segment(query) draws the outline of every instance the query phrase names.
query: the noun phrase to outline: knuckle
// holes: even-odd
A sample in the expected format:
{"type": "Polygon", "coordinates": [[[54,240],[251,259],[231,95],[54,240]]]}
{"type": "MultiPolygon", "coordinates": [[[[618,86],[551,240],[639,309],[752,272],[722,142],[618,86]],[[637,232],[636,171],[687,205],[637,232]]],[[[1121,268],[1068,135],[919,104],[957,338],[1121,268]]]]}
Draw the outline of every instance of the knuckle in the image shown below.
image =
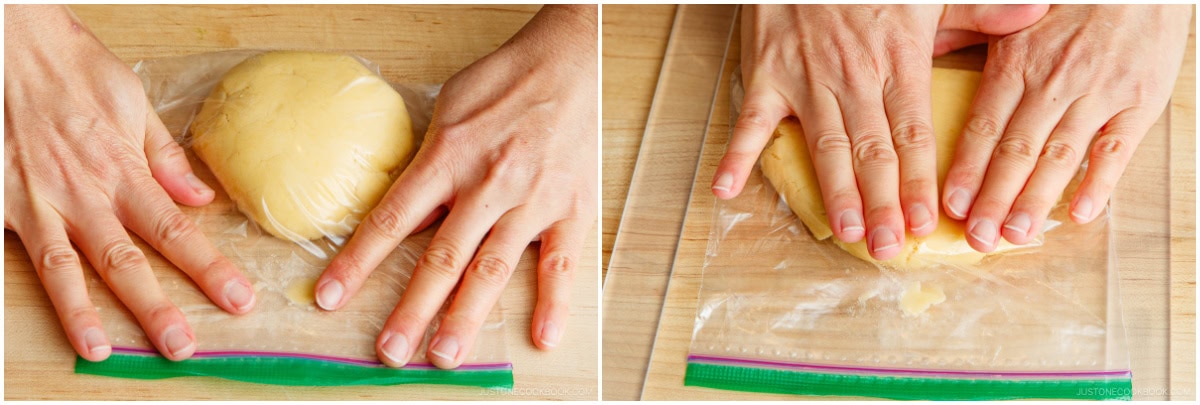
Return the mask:
{"type": "Polygon", "coordinates": [[[431,274],[438,277],[449,280],[458,280],[458,272],[461,255],[454,248],[438,243],[434,243],[422,254],[417,266],[422,272],[431,274]]]}
{"type": "Polygon", "coordinates": [[[935,144],[932,135],[932,128],[924,123],[914,122],[900,125],[892,129],[892,137],[895,148],[898,151],[918,153],[934,152],[935,144]]]}
{"type": "Polygon", "coordinates": [[[126,276],[148,266],[148,262],[143,253],[130,242],[123,240],[117,240],[106,245],[102,251],[103,275],[110,277],[118,278],[126,276]]]}
{"type": "Polygon", "coordinates": [[[932,194],[936,190],[935,183],[932,179],[924,178],[912,178],[904,181],[901,187],[902,195],[907,195],[913,198],[920,198],[928,192],[932,194]]]}
{"type": "Polygon", "coordinates": [[[62,316],[66,322],[65,323],[76,325],[84,325],[92,322],[90,321],[95,318],[96,314],[95,308],[86,305],[82,306],[78,306],[66,309],[63,311],[62,316]]]}
{"type": "Polygon", "coordinates": [[[357,253],[348,250],[344,250],[336,256],[333,263],[329,266],[334,272],[335,277],[342,280],[357,279],[364,278],[368,272],[363,260],[357,253]]]}
{"type": "Polygon", "coordinates": [[[161,302],[157,302],[144,309],[142,312],[145,321],[143,322],[148,324],[155,321],[164,322],[179,315],[179,310],[172,304],[168,301],[163,301],[161,302]]]}
{"type": "Polygon", "coordinates": [[[770,120],[764,112],[758,109],[748,107],[740,114],[735,124],[735,130],[742,131],[766,131],[771,130],[776,123],[770,121],[770,120]]]}
{"type": "Polygon", "coordinates": [[[384,328],[385,331],[391,331],[400,333],[406,336],[417,336],[424,333],[423,327],[428,323],[428,319],[423,317],[418,313],[407,307],[397,307],[388,318],[384,328]]]}
{"type": "Polygon", "coordinates": [[[1053,164],[1067,166],[1072,164],[1078,160],[1078,154],[1074,147],[1066,143],[1058,141],[1050,141],[1045,146],[1042,153],[1042,159],[1053,164]]]}
{"type": "Polygon", "coordinates": [[[895,204],[881,204],[876,206],[868,208],[865,213],[868,223],[885,224],[891,223],[894,220],[899,220],[903,218],[901,209],[895,204]]]}
{"type": "Polygon", "coordinates": [[[852,146],[854,159],[859,166],[866,165],[881,165],[894,164],[898,162],[897,154],[894,148],[885,141],[873,137],[860,142],[852,146]]]}
{"type": "Polygon", "coordinates": [[[987,168],[987,161],[970,161],[962,160],[955,163],[946,174],[945,185],[954,185],[973,186],[982,184],[987,168]]]}
{"type": "Polygon", "coordinates": [[[555,279],[569,281],[573,279],[575,265],[574,260],[569,255],[558,253],[554,253],[548,258],[542,261],[540,271],[543,276],[555,279]]]}
{"type": "Polygon", "coordinates": [[[509,278],[512,271],[511,267],[507,262],[496,256],[489,254],[483,254],[477,258],[472,266],[471,271],[476,278],[495,285],[504,284],[509,278]]]}
{"type": "Polygon", "coordinates": [[[158,223],[154,233],[160,243],[166,246],[176,245],[192,232],[192,224],[189,218],[181,212],[173,208],[169,213],[162,217],[158,223]]]}
{"type": "Polygon", "coordinates": [[[825,131],[816,135],[813,149],[815,154],[838,153],[847,153],[851,147],[850,140],[846,134],[838,131],[825,131]]]}
{"type": "Polygon", "coordinates": [[[177,143],[171,142],[165,142],[158,147],[156,153],[161,160],[173,162],[186,162],[186,156],[183,149],[177,143]]]}
{"type": "Polygon", "coordinates": [[[437,136],[441,140],[453,143],[458,142],[467,142],[471,136],[471,130],[466,124],[455,124],[443,125],[438,128],[437,136]]]}
{"type": "Polygon", "coordinates": [[[474,316],[470,313],[452,312],[447,314],[443,322],[443,325],[452,325],[456,327],[458,331],[469,333],[476,332],[482,328],[485,319],[474,316]]]}
{"type": "Polygon", "coordinates": [[[852,207],[856,206],[861,202],[860,199],[861,198],[856,189],[842,189],[831,192],[826,202],[828,212],[834,212],[839,211],[845,207],[852,207]]]}
{"type": "Polygon", "coordinates": [[[1036,157],[1036,153],[1033,144],[1028,137],[1019,135],[1013,135],[1004,137],[997,145],[994,154],[994,159],[1006,159],[1018,161],[1029,161],[1036,157]]]}
{"type": "Polygon", "coordinates": [[[972,117],[968,120],[961,136],[965,137],[979,139],[993,139],[1000,136],[1002,129],[1002,125],[993,117],[989,115],[984,115],[980,114],[972,117]]]}
{"type": "Polygon", "coordinates": [[[1113,134],[1104,134],[1097,138],[1094,144],[1092,154],[1092,158],[1098,160],[1117,160],[1129,152],[1130,148],[1127,141],[1121,136],[1113,134]]]}
{"type": "Polygon", "coordinates": [[[373,209],[369,215],[369,222],[371,226],[380,232],[387,235],[399,235],[403,230],[403,224],[407,223],[408,218],[404,211],[393,207],[389,204],[380,204],[373,209]]]}
{"type": "Polygon", "coordinates": [[[44,276],[75,272],[81,265],[77,254],[70,246],[63,244],[55,244],[45,248],[42,253],[40,269],[44,276]]]}

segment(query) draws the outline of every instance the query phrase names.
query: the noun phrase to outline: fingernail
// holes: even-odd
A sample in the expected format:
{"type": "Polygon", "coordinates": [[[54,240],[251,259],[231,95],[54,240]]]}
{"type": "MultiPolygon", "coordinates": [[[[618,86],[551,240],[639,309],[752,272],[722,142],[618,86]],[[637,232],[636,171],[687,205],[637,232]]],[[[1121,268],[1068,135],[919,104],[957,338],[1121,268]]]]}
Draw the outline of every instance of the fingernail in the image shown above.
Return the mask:
{"type": "Polygon", "coordinates": [[[189,185],[196,193],[201,194],[212,192],[212,189],[209,187],[196,176],[192,172],[185,175],[186,180],[189,185]]]}
{"type": "Polygon", "coordinates": [[[988,247],[993,246],[995,242],[997,233],[997,226],[989,219],[981,219],[971,228],[970,233],[971,237],[988,247]]]}
{"type": "Polygon", "coordinates": [[[1093,203],[1089,196],[1083,195],[1076,200],[1075,207],[1071,214],[1078,222],[1086,222],[1091,219],[1093,208],[1093,203]]]}
{"type": "Polygon", "coordinates": [[[917,203],[910,206],[909,211],[910,229],[914,232],[920,231],[932,226],[933,222],[931,213],[926,205],[922,203],[917,203]]]}
{"type": "Polygon", "coordinates": [[[90,354],[93,354],[110,351],[111,347],[104,335],[103,332],[96,328],[88,328],[84,334],[84,340],[90,354]]]}
{"type": "Polygon", "coordinates": [[[951,193],[948,199],[947,205],[950,211],[956,216],[960,218],[965,218],[968,211],[970,203],[971,203],[970,196],[964,189],[958,188],[951,193]]]}
{"type": "Polygon", "coordinates": [[[255,297],[249,286],[244,284],[238,280],[230,280],[226,285],[224,291],[225,295],[231,306],[235,308],[238,312],[244,312],[250,309],[253,305],[255,301],[255,297]]]}
{"type": "Polygon", "coordinates": [[[165,346],[172,356],[177,358],[182,357],[195,347],[191,338],[189,338],[182,328],[178,326],[171,326],[164,335],[164,340],[165,346]]]}
{"type": "Polygon", "coordinates": [[[437,342],[432,347],[430,351],[436,356],[449,361],[453,362],[459,351],[459,345],[456,338],[452,336],[450,336],[443,338],[439,338],[437,342]]]}
{"type": "Polygon", "coordinates": [[[1031,225],[1031,220],[1029,216],[1022,212],[1018,212],[1011,215],[1004,225],[1004,229],[1007,229],[1017,233],[1022,236],[1028,235],[1031,225]]]}
{"type": "Polygon", "coordinates": [[[728,173],[722,173],[717,179],[716,183],[712,186],[712,190],[717,191],[722,191],[727,192],[731,189],[733,181],[732,175],[728,173]]]}
{"type": "Polygon", "coordinates": [[[556,346],[559,341],[559,331],[554,322],[547,321],[543,325],[540,338],[540,342],[543,346],[552,348],[556,346]]]}
{"type": "Polygon", "coordinates": [[[396,333],[388,337],[384,342],[382,346],[383,354],[387,359],[398,366],[402,366],[406,364],[408,360],[409,345],[407,337],[404,334],[396,333]]]}
{"type": "Polygon", "coordinates": [[[898,239],[892,231],[884,228],[879,228],[874,231],[871,243],[873,247],[871,252],[876,253],[898,246],[898,239]]]}
{"type": "Polygon", "coordinates": [[[845,234],[855,232],[864,232],[863,221],[861,215],[860,216],[856,210],[846,210],[841,216],[840,221],[841,219],[842,233],[845,234]]]}
{"type": "Polygon", "coordinates": [[[342,298],[344,290],[343,284],[335,280],[328,280],[319,289],[317,296],[317,302],[320,307],[327,310],[333,310],[342,298]]]}

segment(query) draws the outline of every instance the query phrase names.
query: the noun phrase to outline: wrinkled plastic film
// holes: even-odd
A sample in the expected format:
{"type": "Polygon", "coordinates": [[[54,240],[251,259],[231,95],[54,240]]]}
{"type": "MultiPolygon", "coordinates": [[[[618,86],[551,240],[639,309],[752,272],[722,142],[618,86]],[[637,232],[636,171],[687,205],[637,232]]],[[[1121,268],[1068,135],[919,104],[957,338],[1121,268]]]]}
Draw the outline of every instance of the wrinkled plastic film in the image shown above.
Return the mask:
{"type": "MultiPolygon", "coordinates": [[[[894,269],[861,261],[827,240],[817,241],[756,168],[738,199],[716,200],[685,384],[725,389],[810,395],[846,395],[909,399],[1075,398],[1121,399],[1130,397],[1129,357],[1117,297],[1116,268],[1108,210],[1093,222],[1081,226],[1069,220],[1069,198],[1057,204],[1049,218],[1061,224],[1046,233],[1040,246],[1027,247],[986,258],[976,266],[941,262],[919,270],[894,269]],[[924,299],[923,294],[944,296],[924,299]],[[913,300],[923,301],[913,310],[913,300]]],[[[735,114],[743,91],[736,77],[732,94],[735,114]]],[[[1082,176],[1080,172],[1065,192],[1072,195],[1082,176]]]]}
{"type": "MultiPolygon", "coordinates": [[[[334,385],[424,383],[512,387],[512,374],[504,337],[504,323],[498,305],[487,317],[471,354],[461,367],[452,371],[434,370],[423,353],[446,310],[445,305],[430,326],[408,366],[398,369],[386,368],[376,359],[375,340],[410,279],[415,263],[433,235],[433,228],[410,236],[394,249],[344,307],[334,312],[317,309],[313,293],[315,281],[349,237],[330,234],[318,239],[290,241],[270,235],[238,209],[209,169],[192,151],[192,121],[212,90],[230,68],[263,51],[230,51],[141,61],[134,67],[163,123],[185,150],[197,176],[216,190],[215,201],[203,207],[180,207],[210,240],[253,284],[257,300],[252,312],[234,317],[214,305],[185,275],[173,268],[156,271],[165,293],[183,311],[194,332],[198,347],[192,359],[173,363],[160,357],[133,317],[100,282],[89,286],[115,350],[111,358],[101,363],[77,360],[77,372],[136,378],[160,378],[189,375],[208,375],[244,381],[291,385],[334,385]]],[[[390,84],[404,98],[416,140],[414,153],[428,125],[440,85],[390,84]]],[[[378,76],[378,68],[366,60],[356,58],[378,76]]],[[[359,219],[348,216],[346,226],[354,227],[359,219]]]]}

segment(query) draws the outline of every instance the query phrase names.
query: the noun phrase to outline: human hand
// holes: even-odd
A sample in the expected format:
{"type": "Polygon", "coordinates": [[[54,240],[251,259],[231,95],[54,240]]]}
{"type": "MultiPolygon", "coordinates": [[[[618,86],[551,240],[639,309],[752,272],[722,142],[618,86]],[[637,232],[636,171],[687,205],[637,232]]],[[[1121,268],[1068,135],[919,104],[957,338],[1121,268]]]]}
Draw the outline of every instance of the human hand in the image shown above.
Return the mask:
{"type": "Polygon", "coordinates": [[[249,282],[216,249],[171,200],[195,207],[212,201],[215,192],[194,176],[186,157],[148,103],[139,78],[100,43],[65,6],[5,6],[5,228],[15,231],[23,242],[72,345],[81,356],[94,362],[106,359],[112,350],[98,313],[89,298],[80,261],[72,242],[78,247],[119,299],[130,309],[157,349],[172,361],[190,357],[195,349],[195,338],[182,312],[163,294],[143,252],[136,247],[124,228],[128,227],[193,279],[213,302],[230,313],[245,313],[253,307],[255,298],[249,282]]]}
{"type": "Polygon", "coordinates": [[[428,357],[439,368],[453,368],[461,365],[471,351],[478,332],[530,241],[541,238],[537,304],[533,316],[531,336],[540,348],[551,349],[559,343],[567,315],[569,287],[576,261],[596,216],[597,162],[596,6],[545,6],[524,28],[500,48],[456,74],[444,86],[436,102],[432,124],[416,156],[318,280],[316,292],[318,306],[331,311],[342,307],[361,287],[368,276],[393,249],[441,206],[448,207],[448,214],[418,262],[410,282],[376,342],[378,356],[387,366],[404,366],[421,343],[428,325],[461,278],[461,285],[443,322],[429,344],[428,357]]]}
{"type": "Polygon", "coordinates": [[[1045,17],[1027,29],[1002,38],[992,38],[980,86],[944,184],[943,197],[946,212],[951,218],[966,219],[970,246],[984,253],[995,249],[1001,235],[1014,245],[1028,243],[1041,229],[1045,219],[1076,172],[1085,154],[1090,157],[1087,171],[1071,202],[1071,217],[1078,223],[1090,222],[1100,214],[1137,146],[1161,113],[1170,96],[1187,40],[1191,6],[1109,5],[1053,5],[1045,17]]]}
{"type": "Polygon", "coordinates": [[[793,115],[798,117],[804,131],[833,232],[842,241],[853,244],[865,237],[873,258],[885,261],[897,255],[904,244],[906,229],[917,236],[927,235],[937,227],[937,181],[935,143],[931,123],[931,70],[934,51],[943,52],[978,40],[971,32],[1004,35],[1033,24],[1045,11],[1045,6],[1004,6],[746,5],[742,23],[742,66],[746,95],[728,147],[714,178],[712,189],[717,197],[726,199],[738,196],[765,145],[781,119],[793,115]]]}

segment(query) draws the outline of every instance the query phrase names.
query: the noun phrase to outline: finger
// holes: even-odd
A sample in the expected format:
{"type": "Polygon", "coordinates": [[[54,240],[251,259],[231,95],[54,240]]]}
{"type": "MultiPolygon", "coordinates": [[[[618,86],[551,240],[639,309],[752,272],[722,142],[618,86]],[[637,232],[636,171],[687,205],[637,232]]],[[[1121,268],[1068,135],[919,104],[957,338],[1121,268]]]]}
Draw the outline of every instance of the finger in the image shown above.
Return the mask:
{"type": "Polygon", "coordinates": [[[1138,145],[1157,118],[1158,113],[1138,108],[1131,108],[1116,114],[1101,130],[1090,150],[1088,168],[1071,204],[1071,217],[1078,223],[1087,223],[1093,221],[1103,210],[1138,145]]]}
{"type": "Polygon", "coordinates": [[[1046,217],[1059,200],[1065,189],[1078,170],[1090,140],[1104,122],[1104,118],[1098,118],[1091,112],[1099,110],[1094,106],[1082,100],[1068,110],[1043,147],[1035,168],[1028,181],[1014,203],[1001,231],[1004,238],[1013,244],[1025,244],[1032,240],[1041,229],[1046,217]]]}
{"type": "Polygon", "coordinates": [[[471,351],[479,331],[491,310],[495,305],[519,261],[522,253],[532,240],[545,227],[536,213],[520,210],[513,210],[501,217],[480,247],[472,262],[468,265],[461,284],[439,329],[430,342],[428,354],[433,364],[444,369],[451,369],[459,366],[471,351]]]}
{"type": "Polygon", "coordinates": [[[255,303],[255,295],[251,284],[232,263],[218,251],[203,233],[199,231],[191,219],[182,213],[154,183],[146,179],[129,188],[129,192],[118,195],[116,202],[121,221],[191,278],[212,301],[226,311],[235,314],[250,312],[255,303]]]}
{"type": "Polygon", "coordinates": [[[866,231],[862,211],[862,201],[856,181],[851,154],[851,146],[837,101],[832,94],[826,91],[814,91],[801,109],[801,125],[805,135],[805,139],[813,164],[832,231],[841,240],[847,243],[856,243],[864,237],[866,231]]]}
{"type": "Polygon", "coordinates": [[[465,267],[486,233],[497,220],[501,212],[496,204],[474,196],[456,203],[418,261],[409,284],[405,289],[400,301],[388,319],[377,342],[377,351],[383,363],[396,367],[406,364],[415,348],[419,345],[427,327],[459,280],[465,267]]]}
{"type": "Polygon", "coordinates": [[[943,184],[942,199],[945,213],[951,218],[965,220],[969,214],[978,192],[983,182],[990,159],[1014,111],[1020,103],[1025,90],[1025,84],[1016,71],[1019,67],[997,63],[993,50],[996,46],[990,46],[988,62],[985,66],[977,93],[971,106],[967,121],[958,140],[954,155],[943,184]]]}
{"type": "Polygon", "coordinates": [[[326,310],[335,310],[342,307],[361,287],[369,275],[391,252],[397,245],[430,217],[432,212],[450,197],[450,181],[420,160],[415,160],[399,177],[375,208],[366,216],[344,248],[334,257],[317,282],[316,293],[317,305],[326,310]]]}
{"type": "Polygon", "coordinates": [[[537,303],[534,310],[531,327],[533,339],[542,350],[554,349],[559,343],[564,333],[569,311],[571,288],[577,263],[584,246],[591,225],[584,220],[569,220],[556,223],[542,234],[537,271],[538,277],[537,303]]]}
{"type": "Polygon", "coordinates": [[[944,30],[959,30],[976,32],[986,35],[994,35],[1001,36],[1011,34],[1035,24],[1048,12],[1049,5],[980,5],[958,4],[945,6],[945,10],[938,27],[939,31],[944,30]]]}
{"type": "Polygon", "coordinates": [[[191,206],[199,206],[207,204],[214,198],[215,192],[195,175],[182,148],[173,138],[152,108],[147,107],[145,151],[153,177],[172,198],[179,203],[191,206]]]}
{"type": "Polygon", "coordinates": [[[933,57],[937,57],[964,48],[975,45],[987,43],[988,39],[987,35],[972,31],[966,30],[939,30],[935,36],[934,45],[933,57]]]}
{"type": "MultiPolygon", "coordinates": [[[[134,245],[122,226],[113,216],[92,214],[69,222],[68,234],[82,250],[102,278],[120,300],[133,314],[159,351],[170,360],[182,360],[191,356],[195,350],[194,336],[182,312],[165,296],[143,253],[134,245]]],[[[79,211],[93,213],[113,212],[111,208],[92,203],[89,209],[79,211]]]]}
{"type": "Polygon", "coordinates": [[[717,197],[723,199],[733,198],[740,194],[759,156],[781,120],[789,114],[789,110],[782,99],[771,89],[756,88],[745,96],[745,102],[737,120],[727,149],[718,166],[711,189],[717,197]]]}
{"type": "Polygon", "coordinates": [[[887,260],[899,253],[904,243],[905,231],[903,216],[899,199],[899,171],[898,156],[890,136],[891,132],[885,112],[882,97],[874,96],[883,92],[877,87],[870,89],[859,86],[853,94],[849,94],[842,98],[842,114],[849,135],[853,167],[863,199],[864,215],[867,231],[867,245],[872,257],[878,260],[887,260]]]}
{"type": "Polygon", "coordinates": [[[891,139],[899,160],[899,200],[904,213],[908,230],[916,236],[924,236],[933,232],[937,224],[937,165],[936,144],[931,121],[931,64],[923,65],[919,73],[898,72],[884,88],[884,106],[891,129],[891,139]]]}
{"type": "Polygon", "coordinates": [[[90,300],[79,257],[73,249],[60,221],[43,218],[37,218],[29,222],[32,226],[19,232],[21,239],[29,253],[34,266],[64,328],[69,340],[77,353],[88,361],[101,361],[109,357],[112,351],[110,342],[104,331],[98,311],[90,300]]]}
{"type": "MultiPolygon", "coordinates": [[[[986,175],[966,224],[969,245],[981,252],[992,252],[999,242],[1001,226],[1009,214],[1013,203],[1030,178],[1049,134],[1062,119],[1072,100],[1067,100],[1063,97],[1053,97],[1042,91],[1035,91],[1026,93],[992,155],[986,171],[986,175]]],[[[1067,126],[1066,131],[1076,131],[1067,126]]]]}

